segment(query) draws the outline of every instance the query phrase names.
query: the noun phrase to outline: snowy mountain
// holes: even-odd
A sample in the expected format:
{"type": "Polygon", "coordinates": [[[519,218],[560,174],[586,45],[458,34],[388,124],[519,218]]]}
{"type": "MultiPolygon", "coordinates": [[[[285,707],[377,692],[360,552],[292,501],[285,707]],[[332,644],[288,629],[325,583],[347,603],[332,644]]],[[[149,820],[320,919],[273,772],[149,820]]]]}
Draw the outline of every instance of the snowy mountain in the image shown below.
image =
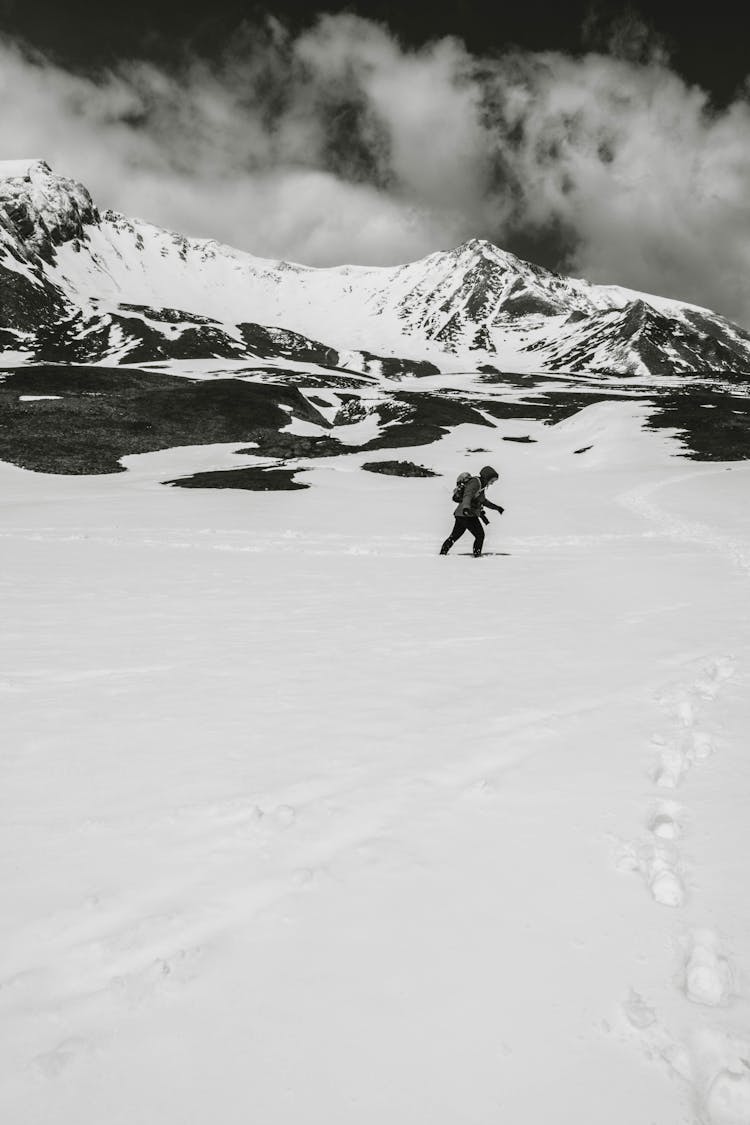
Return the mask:
{"type": "Polygon", "coordinates": [[[431,363],[440,368],[474,369],[485,363],[512,370],[595,372],[639,376],[707,371],[743,372],[750,371],[750,334],[710,311],[665,298],[559,276],[478,239],[399,267],[342,266],[322,269],[259,258],[209,240],[190,239],[111,211],[99,212],[84,186],[54,174],[44,161],[13,161],[0,164],[0,345],[38,359],[99,362],[144,362],[167,358],[279,356],[370,371],[376,355],[431,363]]]}

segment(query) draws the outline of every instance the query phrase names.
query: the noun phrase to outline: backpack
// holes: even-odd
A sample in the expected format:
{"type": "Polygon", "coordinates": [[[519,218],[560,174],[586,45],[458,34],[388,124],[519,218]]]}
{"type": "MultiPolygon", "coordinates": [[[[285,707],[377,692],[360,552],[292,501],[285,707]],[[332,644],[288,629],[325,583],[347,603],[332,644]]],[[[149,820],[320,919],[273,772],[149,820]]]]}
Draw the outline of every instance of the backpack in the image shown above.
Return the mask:
{"type": "Polygon", "coordinates": [[[458,475],[452,497],[454,503],[458,504],[462,500],[467,482],[471,479],[471,474],[467,472],[463,472],[458,475]]]}

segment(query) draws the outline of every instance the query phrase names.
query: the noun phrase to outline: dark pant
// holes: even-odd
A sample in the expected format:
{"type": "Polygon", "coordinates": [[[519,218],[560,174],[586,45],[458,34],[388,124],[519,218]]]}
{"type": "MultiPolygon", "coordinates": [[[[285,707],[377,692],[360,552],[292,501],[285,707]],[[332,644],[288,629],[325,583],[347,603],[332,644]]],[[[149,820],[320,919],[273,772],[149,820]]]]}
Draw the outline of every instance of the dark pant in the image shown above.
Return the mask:
{"type": "Polygon", "coordinates": [[[456,517],[453,530],[441,549],[441,553],[447,553],[450,548],[467,530],[471,532],[474,538],[474,551],[478,553],[482,548],[485,536],[484,530],[481,522],[478,516],[472,516],[470,517],[456,517]]]}

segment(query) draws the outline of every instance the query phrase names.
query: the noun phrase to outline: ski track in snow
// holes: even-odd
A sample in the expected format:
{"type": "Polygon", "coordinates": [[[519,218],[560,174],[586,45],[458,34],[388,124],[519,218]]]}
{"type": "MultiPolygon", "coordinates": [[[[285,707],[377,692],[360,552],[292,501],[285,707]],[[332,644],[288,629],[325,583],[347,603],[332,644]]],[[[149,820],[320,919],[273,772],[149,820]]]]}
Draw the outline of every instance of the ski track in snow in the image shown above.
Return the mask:
{"type": "MultiPolygon", "coordinates": [[[[689,771],[704,764],[717,750],[713,735],[706,728],[710,722],[709,711],[720,699],[722,689],[738,671],[733,656],[722,654],[701,663],[694,680],[666,685],[656,696],[668,722],[664,730],[652,735],[654,797],[644,818],[648,836],[622,847],[617,864],[620,870],[638,872],[656,904],[678,910],[685,905],[689,892],[689,868],[680,848],[690,811],[665,794],[679,790],[689,771]]],[[[628,1030],[634,1033],[648,1056],[666,1064],[670,1071],[689,1084],[696,1120],[707,1125],[748,1125],[750,1121],[750,1028],[740,1037],[710,1025],[697,1013],[690,1021],[690,1032],[682,1042],[661,1023],[655,1010],[633,989],[622,1008],[628,1030]]],[[[676,984],[690,1005],[711,1009],[730,1006],[737,990],[731,955],[718,933],[709,928],[683,929],[674,943],[683,958],[676,984]]],[[[637,488],[618,498],[626,508],[660,525],[659,536],[712,548],[745,571],[750,573],[750,552],[746,544],[706,524],[678,518],[652,501],[653,494],[680,482],[694,478],[695,474],[637,488]]],[[[709,476],[722,471],[714,469],[700,475],[709,476]]]]}
{"type": "Polygon", "coordinates": [[[725,534],[708,524],[681,518],[658,506],[651,498],[654,493],[684,482],[717,475],[726,470],[722,468],[673,477],[669,480],[652,483],[629,491],[618,498],[620,503],[629,510],[658,525],[656,536],[686,542],[693,542],[716,550],[744,570],[750,572],[750,548],[746,542],[725,534]]]}

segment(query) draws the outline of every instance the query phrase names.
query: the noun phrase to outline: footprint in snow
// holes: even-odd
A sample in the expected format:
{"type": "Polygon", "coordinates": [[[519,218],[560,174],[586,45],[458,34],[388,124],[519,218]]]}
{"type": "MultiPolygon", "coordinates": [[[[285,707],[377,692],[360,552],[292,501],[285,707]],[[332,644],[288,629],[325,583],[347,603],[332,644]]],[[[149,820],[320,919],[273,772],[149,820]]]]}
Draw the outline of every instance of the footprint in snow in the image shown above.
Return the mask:
{"type": "Polygon", "coordinates": [[[688,728],[695,722],[695,711],[689,688],[681,684],[676,687],[668,689],[656,697],[657,701],[677,722],[682,728],[688,728]]]}
{"type": "Polygon", "coordinates": [[[684,953],[684,964],[682,988],[688,999],[695,1003],[713,1007],[725,1004],[730,1000],[733,989],[733,974],[728,958],[722,950],[718,936],[712,930],[697,930],[681,941],[684,953]]]}
{"type": "Polygon", "coordinates": [[[693,762],[702,761],[713,755],[715,748],[713,738],[706,732],[696,730],[693,731],[687,753],[689,758],[693,762]]]}
{"type": "Polygon", "coordinates": [[[695,718],[695,713],[692,701],[688,698],[684,698],[679,701],[676,706],[676,717],[683,727],[687,728],[693,725],[695,718]]]}
{"type": "Polygon", "coordinates": [[[640,874],[654,899],[659,904],[671,907],[682,906],[686,898],[686,893],[680,872],[679,859],[674,849],[662,844],[641,842],[636,844],[628,844],[623,847],[617,860],[617,868],[622,871],[634,871],[640,874]]]}
{"type": "Polygon", "coordinates": [[[721,656],[714,659],[710,664],[707,670],[707,674],[708,678],[719,682],[731,678],[734,674],[736,670],[736,661],[730,656],[721,656]]]}
{"type": "Polygon", "coordinates": [[[258,805],[253,805],[228,825],[228,839],[235,842],[246,843],[251,840],[256,840],[258,836],[258,830],[265,816],[264,812],[258,805]]]}
{"type": "Polygon", "coordinates": [[[135,1008],[156,1000],[160,994],[165,994],[180,988],[195,979],[199,971],[198,963],[202,955],[202,948],[198,946],[192,948],[178,949],[164,957],[157,957],[150,960],[141,968],[126,972],[113,977],[110,982],[110,991],[125,1001],[128,1006],[135,1008]]]}
{"type": "Polygon", "coordinates": [[[693,1063],[696,1076],[695,1085],[701,1113],[701,1120],[708,1125],[747,1125],[750,1120],[750,1043],[710,1028],[698,1034],[692,1043],[693,1063]]]}
{"type": "Polygon", "coordinates": [[[648,830],[655,836],[661,839],[672,840],[679,838],[682,834],[681,807],[674,801],[660,801],[652,810],[647,821],[648,830]]]}
{"type": "Polygon", "coordinates": [[[707,1029],[695,1034],[687,1045],[677,1042],[659,1020],[653,1007],[632,989],[622,1008],[626,1028],[636,1035],[648,1057],[664,1062],[672,1073],[685,1081],[692,1092],[698,1121],[703,1125],[747,1125],[750,1121],[750,1044],[716,1030],[707,1029]]]}
{"type": "Polygon", "coordinates": [[[719,693],[722,682],[732,677],[736,670],[736,663],[731,657],[722,656],[709,661],[705,666],[701,675],[695,683],[695,690],[703,699],[714,700],[719,693]]]}
{"type": "Polygon", "coordinates": [[[654,1008],[646,1002],[641,995],[631,988],[626,1001],[622,1004],[624,1014],[629,1024],[635,1029],[643,1030],[656,1024],[656,1013],[654,1008]]]}
{"type": "Polygon", "coordinates": [[[35,1065],[44,1077],[51,1079],[57,1078],[80,1058],[91,1052],[91,1045],[86,1039],[79,1037],[71,1037],[64,1040],[51,1050],[38,1055],[33,1060],[35,1065]]]}
{"type": "Polygon", "coordinates": [[[657,903],[671,907],[678,907],[683,905],[686,896],[685,889],[674,859],[666,851],[656,848],[653,856],[647,865],[645,874],[648,886],[652,896],[657,903]]]}
{"type": "Polygon", "coordinates": [[[631,987],[628,997],[622,1005],[622,1012],[626,1021],[625,1028],[636,1034],[641,1046],[650,1058],[663,1061],[669,1068],[671,1072],[683,1079],[692,1082],[693,1070],[689,1053],[683,1045],[676,1041],[658,1019],[656,1010],[631,987]]]}
{"type": "Polygon", "coordinates": [[[653,774],[654,783],[660,788],[675,789],[679,786],[687,770],[689,763],[687,756],[679,742],[668,741],[658,735],[653,735],[652,744],[659,754],[658,764],[653,774]]]}

